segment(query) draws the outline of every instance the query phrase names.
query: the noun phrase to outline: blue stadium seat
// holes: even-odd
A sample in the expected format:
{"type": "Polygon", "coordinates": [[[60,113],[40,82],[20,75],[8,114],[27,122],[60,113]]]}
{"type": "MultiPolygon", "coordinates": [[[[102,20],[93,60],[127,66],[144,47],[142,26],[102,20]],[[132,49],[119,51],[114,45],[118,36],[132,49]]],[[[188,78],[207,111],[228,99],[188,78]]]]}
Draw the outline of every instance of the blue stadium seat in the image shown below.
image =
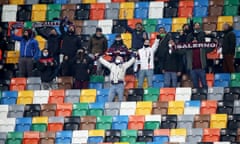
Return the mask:
{"type": "Polygon", "coordinates": [[[97,83],[93,82],[95,83],[89,83],[89,89],[102,89],[103,87],[103,83],[97,83]]]}
{"type": "Polygon", "coordinates": [[[12,104],[16,104],[16,101],[18,96],[18,92],[16,91],[3,91],[2,93],[1,104],[8,104],[8,105],[12,104]]]}
{"type": "Polygon", "coordinates": [[[164,27],[167,32],[171,32],[172,20],[171,18],[161,18],[163,19],[159,19],[156,27],[156,31],[158,31],[160,27],[164,27]]]}
{"type": "Polygon", "coordinates": [[[104,109],[104,103],[102,102],[98,102],[94,103],[89,103],[89,109],[104,109]]]}
{"type": "Polygon", "coordinates": [[[113,118],[112,125],[112,129],[118,130],[116,129],[122,130],[126,130],[128,126],[128,116],[114,116],[113,118]]]}
{"type": "Polygon", "coordinates": [[[208,16],[208,10],[209,0],[195,0],[194,3],[194,17],[204,17],[208,16]]]}
{"type": "Polygon", "coordinates": [[[107,34],[106,36],[105,34],[107,41],[108,39],[108,48],[110,48],[112,44],[113,44],[115,40],[116,34],[107,34]]]}
{"type": "Polygon", "coordinates": [[[96,102],[102,102],[103,103],[107,102],[109,93],[109,89],[98,89],[97,91],[96,102]]]}
{"type": "Polygon", "coordinates": [[[88,137],[88,141],[86,141],[90,144],[97,144],[103,142],[103,137],[101,136],[90,136],[92,137],[88,137]]]}
{"type": "Polygon", "coordinates": [[[32,118],[28,117],[23,117],[25,118],[17,118],[16,121],[15,131],[20,132],[30,131],[31,126],[32,122],[32,118]]]}
{"type": "Polygon", "coordinates": [[[231,77],[229,73],[218,73],[216,74],[215,75],[214,82],[214,86],[217,87],[228,87],[230,83],[231,77]]]}
{"type": "Polygon", "coordinates": [[[88,115],[95,116],[99,116],[103,115],[104,109],[104,103],[98,102],[96,103],[91,103],[89,104],[89,108],[88,115]]]}
{"type": "Polygon", "coordinates": [[[71,144],[72,135],[72,131],[58,131],[60,132],[56,132],[55,144],[64,144],[62,143],[67,144],[71,144]]]}
{"type": "Polygon", "coordinates": [[[153,139],[154,142],[160,143],[164,143],[169,142],[169,137],[167,136],[154,136],[153,139]]]}
{"type": "Polygon", "coordinates": [[[67,4],[67,1],[69,0],[55,0],[54,3],[59,4],[67,4]]]}
{"type": "Polygon", "coordinates": [[[163,75],[159,74],[158,75],[154,75],[153,78],[153,87],[156,88],[162,88],[164,85],[164,79],[163,75]]]}
{"type": "Polygon", "coordinates": [[[135,5],[135,18],[147,19],[148,17],[148,13],[149,3],[147,2],[136,2],[135,5]]]}
{"type": "Polygon", "coordinates": [[[235,30],[234,32],[236,36],[236,45],[237,47],[240,46],[240,30],[235,30]]]}

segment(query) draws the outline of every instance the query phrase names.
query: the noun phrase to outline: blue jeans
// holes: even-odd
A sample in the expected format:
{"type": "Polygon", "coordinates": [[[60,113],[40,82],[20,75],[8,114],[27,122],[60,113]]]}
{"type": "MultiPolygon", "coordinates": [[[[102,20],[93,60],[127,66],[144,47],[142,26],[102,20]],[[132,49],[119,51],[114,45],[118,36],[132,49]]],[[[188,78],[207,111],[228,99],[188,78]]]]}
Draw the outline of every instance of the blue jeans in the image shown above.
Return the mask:
{"type": "Polygon", "coordinates": [[[153,74],[153,70],[151,69],[149,70],[140,70],[138,76],[138,88],[142,88],[143,86],[144,78],[147,77],[148,85],[148,87],[152,87],[152,82],[153,74]]]}
{"type": "Polygon", "coordinates": [[[164,87],[172,87],[170,86],[174,87],[177,87],[177,73],[175,72],[165,72],[164,75],[164,87]],[[171,84],[172,81],[172,86],[171,84]]]}
{"type": "Polygon", "coordinates": [[[200,84],[199,81],[200,79],[203,88],[207,88],[208,87],[207,85],[206,78],[206,74],[205,70],[201,69],[194,69],[196,70],[192,70],[190,71],[192,82],[193,80],[193,84],[194,88],[200,88],[200,84]]]}
{"type": "Polygon", "coordinates": [[[108,101],[108,102],[112,102],[113,101],[115,96],[118,95],[119,102],[123,101],[124,89],[124,84],[122,83],[118,83],[120,84],[111,84],[109,92],[108,101]]]}

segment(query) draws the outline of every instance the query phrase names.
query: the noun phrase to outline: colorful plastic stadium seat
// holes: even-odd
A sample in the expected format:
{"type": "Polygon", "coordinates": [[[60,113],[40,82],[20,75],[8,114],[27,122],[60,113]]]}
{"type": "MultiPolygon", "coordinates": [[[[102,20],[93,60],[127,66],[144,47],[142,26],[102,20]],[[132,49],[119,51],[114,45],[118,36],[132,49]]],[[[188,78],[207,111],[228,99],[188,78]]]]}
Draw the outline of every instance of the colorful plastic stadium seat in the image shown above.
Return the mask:
{"type": "Polygon", "coordinates": [[[55,144],[63,144],[61,143],[67,144],[71,144],[72,136],[72,131],[58,131],[60,132],[56,132],[55,144]]]}
{"type": "Polygon", "coordinates": [[[149,129],[153,130],[161,128],[160,127],[161,119],[161,115],[146,115],[145,118],[144,129],[149,129]]]}
{"type": "Polygon", "coordinates": [[[147,19],[148,18],[148,14],[149,4],[148,2],[136,2],[135,5],[135,18],[147,19]]]}
{"type": "MultiPolygon", "coordinates": [[[[112,34],[112,30],[113,22],[112,20],[99,20],[98,24],[99,25],[97,26],[102,28],[102,32],[105,34],[112,34]]],[[[109,48],[111,45],[108,45],[109,48]]]]}
{"type": "Polygon", "coordinates": [[[73,78],[69,76],[61,76],[63,77],[58,77],[57,79],[58,89],[71,89],[73,86],[73,78]]]}
{"type": "Polygon", "coordinates": [[[48,103],[51,104],[62,104],[64,101],[65,94],[65,90],[51,90],[49,94],[49,98],[48,103]]]}
{"type": "Polygon", "coordinates": [[[98,1],[96,0],[82,0],[82,3],[92,3],[90,4],[95,3],[98,1]]]}
{"type": "Polygon", "coordinates": [[[217,29],[218,31],[222,31],[223,29],[223,27],[222,27],[224,23],[227,23],[231,25],[233,24],[233,17],[231,16],[219,16],[218,19],[217,29]]]}
{"type": "Polygon", "coordinates": [[[84,102],[83,103],[85,102],[90,103],[91,102],[95,102],[96,100],[96,93],[97,93],[95,89],[84,89],[81,91],[80,102],[84,102]]]}
{"type": "Polygon", "coordinates": [[[215,78],[214,82],[214,86],[219,87],[228,87],[230,83],[230,78],[231,80],[230,74],[226,73],[220,73],[222,74],[218,73],[216,74],[215,75],[214,80],[215,78]]]}
{"type": "Polygon", "coordinates": [[[239,87],[240,85],[240,73],[232,73],[231,76],[231,84],[229,84],[233,87],[239,87]]]}
{"type": "Polygon", "coordinates": [[[30,131],[31,126],[32,122],[32,118],[28,117],[23,117],[25,118],[16,118],[16,122],[15,131],[18,132],[30,131]]]}
{"type": "Polygon", "coordinates": [[[189,17],[193,15],[193,10],[194,2],[192,1],[180,1],[179,3],[178,16],[181,17],[189,17]]]}
{"type": "Polygon", "coordinates": [[[29,143],[34,144],[39,144],[40,137],[40,133],[38,132],[24,132],[24,135],[22,144],[31,144],[29,143]]]}
{"type": "Polygon", "coordinates": [[[38,35],[34,38],[38,41],[39,45],[39,49],[42,50],[45,48],[46,48],[46,41],[42,36],[38,35]]]}
{"type": "Polygon", "coordinates": [[[74,17],[76,20],[80,20],[76,17],[77,10],[75,9],[77,9],[78,5],[70,4],[64,4],[66,5],[62,5],[61,17],[63,18],[66,17],[70,20],[74,20],[74,17]],[[76,14],[75,12],[76,11],[76,14]]]}
{"type": "Polygon", "coordinates": [[[105,18],[106,19],[118,19],[119,15],[119,11],[120,3],[106,3],[105,18]]]}
{"type": "Polygon", "coordinates": [[[72,143],[87,143],[88,135],[88,131],[86,130],[82,130],[78,131],[73,131],[72,138],[72,143]]]}
{"type": "Polygon", "coordinates": [[[144,19],[143,21],[143,25],[146,31],[146,32],[150,33],[155,32],[156,26],[158,22],[157,19],[144,19]]]}
{"type": "Polygon", "coordinates": [[[202,142],[216,142],[220,140],[220,129],[216,129],[207,128],[203,129],[203,133],[202,142]]]}
{"type": "Polygon", "coordinates": [[[16,91],[3,91],[2,94],[1,100],[1,104],[10,104],[8,105],[12,104],[16,104],[16,101],[18,96],[18,92],[16,91]]]}
{"type": "Polygon", "coordinates": [[[182,29],[183,24],[186,24],[187,22],[187,18],[173,18],[172,21],[172,32],[177,32],[182,29]]]}
{"type": "Polygon", "coordinates": [[[144,90],[144,94],[143,99],[145,101],[158,101],[159,93],[159,89],[157,88],[148,88],[144,90]]]}
{"type": "Polygon", "coordinates": [[[208,13],[209,0],[195,0],[194,3],[194,17],[205,17],[209,14],[208,13]]]}
{"type": "Polygon", "coordinates": [[[137,135],[137,131],[135,130],[122,130],[121,133],[121,140],[119,141],[123,142],[134,143],[136,142],[137,135]]]}
{"type": "Polygon", "coordinates": [[[153,141],[155,142],[162,143],[169,142],[169,140],[170,130],[168,129],[156,129],[158,130],[154,130],[154,134],[153,141]]]}
{"type": "Polygon", "coordinates": [[[22,144],[23,134],[22,132],[9,132],[7,135],[7,139],[6,144],[13,144],[11,143],[18,144],[22,144]]]}
{"type": "Polygon", "coordinates": [[[89,106],[88,115],[93,116],[102,116],[104,113],[104,103],[90,103],[89,106]]]}
{"type": "Polygon", "coordinates": [[[57,104],[56,115],[57,116],[65,116],[63,117],[67,116],[71,116],[72,114],[72,104],[68,104],[66,103],[64,104],[57,104]]]}
{"type": "Polygon", "coordinates": [[[161,88],[160,91],[160,96],[159,101],[174,101],[175,99],[176,92],[176,88],[161,88]]]}
{"type": "Polygon", "coordinates": [[[61,11],[61,5],[59,4],[48,4],[47,7],[47,14],[46,12],[47,21],[51,21],[55,18],[56,18],[60,17],[61,11]]]}
{"type": "Polygon", "coordinates": [[[210,115],[195,115],[194,118],[194,122],[193,127],[196,128],[209,128],[210,124],[210,115]]]}
{"type": "Polygon", "coordinates": [[[105,131],[103,130],[89,130],[88,144],[89,143],[99,143],[103,142],[103,138],[105,137],[105,131]]]}
{"type": "Polygon", "coordinates": [[[152,19],[150,18],[154,19],[161,18],[163,17],[163,11],[164,3],[162,2],[151,1],[149,4],[149,7],[148,18],[152,19]]]}
{"type": "Polygon", "coordinates": [[[228,0],[225,0],[224,3],[224,11],[223,12],[225,16],[237,16],[238,14],[238,9],[240,2],[237,0],[230,0],[232,1],[228,0]]]}
{"type": "Polygon", "coordinates": [[[129,33],[122,33],[121,36],[123,40],[124,44],[126,44],[127,48],[132,48],[132,35],[129,33]]]}
{"type": "Polygon", "coordinates": [[[124,3],[120,3],[119,18],[120,19],[133,19],[134,17],[134,3],[132,2],[122,2],[124,3]]]}
{"type": "Polygon", "coordinates": [[[105,11],[105,4],[103,3],[94,3],[96,4],[91,4],[90,17],[91,20],[99,20],[104,19],[105,11]]]}
{"type": "Polygon", "coordinates": [[[2,22],[14,22],[16,21],[17,13],[17,5],[3,5],[2,8],[2,13],[1,18],[2,22]]]}
{"type": "Polygon", "coordinates": [[[166,115],[168,111],[168,102],[153,102],[152,114],[163,114],[161,115],[165,114],[166,115]]]}
{"type": "Polygon", "coordinates": [[[34,4],[32,7],[32,21],[45,21],[46,20],[46,16],[47,6],[46,4],[34,4]]]}
{"type": "Polygon", "coordinates": [[[170,140],[169,138],[170,142],[184,142],[182,143],[186,142],[186,140],[187,130],[182,128],[183,129],[171,129],[170,132],[170,140]]]}
{"type": "Polygon", "coordinates": [[[211,114],[210,128],[226,128],[227,126],[227,114],[211,114]]]}
{"type": "Polygon", "coordinates": [[[216,113],[217,105],[217,101],[215,100],[208,100],[206,101],[202,101],[200,111],[201,114],[215,114],[216,113]]]}
{"type": "Polygon", "coordinates": [[[167,32],[171,32],[172,20],[171,18],[161,18],[163,19],[159,19],[156,27],[156,31],[159,31],[159,28],[164,27],[167,32]]]}
{"type": "Polygon", "coordinates": [[[56,135],[55,132],[40,132],[40,144],[48,143],[49,144],[54,144],[56,135]]]}
{"type": "Polygon", "coordinates": [[[129,116],[128,129],[138,130],[139,129],[144,129],[144,126],[145,118],[146,117],[142,116],[138,115],[140,116],[129,116]]]}
{"type": "Polygon", "coordinates": [[[33,117],[32,120],[32,124],[31,129],[32,131],[36,131],[45,132],[47,130],[48,118],[49,117],[33,117]]]}
{"type": "Polygon", "coordinates": [[[176,88],[176,93],[175,100],[180,101],[189,101],[191,98],[192,91],[191,88],[186,88],[188,87],[182,88],[178,88],[180,87],[176,88]]]}
{"type": "Polygon", "coordinates": [[[151,114],[152,108],[152,102],[137,102],[137,105],[135,114],[138,115],[147,115],[151,114]]]}
{"type": "Polygon", "coordinates": [[[80,126],[80,130],[89,130],[96,129],[96,126],[97,120],[95,116],[82,116],[80,122],[81,120],[80,126]]]}
{"type": "Polygon", "coordinates": [[[120,115],[134,115],[136,110],[136,102],[121,102],[120,111],[120,115]]]}
{"type": "Polygon", "coordinates": [[[49,117],[48,124],[48,131],[54,132],[61,131],[63,130],[64,118],[65,117],[49,117]]]}
{"type": "Polygon", "coordinates": [[[112,125],[112,116],[98,116],[97,118],[96,129],[105,129],[103,130],[111,129],[112,125]]]}
{"type": "Polygon", "coordinates": [[[175,115],[173,114],[179,115],[184,114],[184,101],[170,101],[168,107],[168,114],[171,115],[175,115]]]}
{"type": "Polygon", "coordinates": [[[184,115],[193,115],[201,113],[200,112],[200,103],[201,105],[200,101],[196,100],[192,101],[187,101],[185,102],[184,115]]]}
{"type": "Polygon", "coordinates": [[[111,119],[113,119],[112,124],[112,129],[118,130],[116,129],[122,130],[126,130],[128,126],[128,116],[115,116],[111,119]]]}
{"type": "Polygon", "coordinates": [[[8,105],[0,105],[0,117],[5,118],[7,118],[8,112],[8,105]]]}
{"type": "Polygon", "coordinates": [[[42,104],[41,107],[41,116],[46,116],[50,117],[51,116],[55,116],[55,112],[57,108],[57,105],[55,104],[42,104]]]}
{"type": "Polygon", "coordinates": [[[27,81],[26,78],[22,78],[24,77],[20,78],[13,78],[11,79],[10,90],[12,91],[16,90],[17,91],[21,90],[25,90],[26,88],[27,81]]]}
{"type": "Polygon", "coordinates": [[[32,104],[33,100],[33,98],[34,92],[29,90],[25,90],[27,91],[19,91],[18,94],[17,104],[32,104]]]}

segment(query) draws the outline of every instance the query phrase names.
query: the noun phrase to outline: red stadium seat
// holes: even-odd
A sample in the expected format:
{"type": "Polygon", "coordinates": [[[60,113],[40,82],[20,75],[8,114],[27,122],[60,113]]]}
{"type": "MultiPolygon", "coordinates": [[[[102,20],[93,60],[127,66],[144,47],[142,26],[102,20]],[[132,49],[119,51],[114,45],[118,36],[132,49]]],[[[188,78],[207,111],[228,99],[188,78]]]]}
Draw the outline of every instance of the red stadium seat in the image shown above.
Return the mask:
{"type": "Polygon", "coordinates": [[[25,90],[26,88],[27,83],[27,79],[23,77],[19,78],[13,78],[11,79],[10,90],[12,91],[16,91],[25,90]]]}
{"type": "Polygon", "coordinates": [[[104,19],[105,13],[105,4],[103,3],[94,3],[96,4],[91,4],[90,15],[90,19],[93,20],[99,20],[104,19]]]}

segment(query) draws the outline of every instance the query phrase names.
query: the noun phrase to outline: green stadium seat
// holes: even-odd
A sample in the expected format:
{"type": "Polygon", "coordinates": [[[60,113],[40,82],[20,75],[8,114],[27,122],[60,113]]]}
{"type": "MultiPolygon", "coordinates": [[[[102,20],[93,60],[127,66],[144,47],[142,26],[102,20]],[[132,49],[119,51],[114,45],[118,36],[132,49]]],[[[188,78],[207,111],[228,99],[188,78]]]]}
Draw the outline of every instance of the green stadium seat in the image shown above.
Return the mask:
{"type": "Polygon", "coordinates": [[[230,86],[233,87],[240,87],[240,73],[232,73],[231,76],[231,81],[230,86]]]}
{"type": "Polygon", "coordinates": [[[137,135],[137,131],[135,130],[122,130],[121,133],[121,140],[119,141],[124,142],[128,142],[132,144],[132,143],[136,142],[137,135]]]}
{"type": "Polygon", "coordinates": [[[97,118],[96,129],[103,129],[104,130],[111,129],[112,123],[112,116],[98,116],[97,118]]]}
{"type": "Polygon", "coordinates": [[[159,88],[148,88],[144,90],[144,94],[143,99],[145,101],[158,101],[159,93],[160,89],[159,91],[159,88]]]}
{"type": "Polygon", "coordinates": [[[49,4],[47,7],[47,20],[50,21],[51,21],[55,18],[59,18],[61,13],[61,5],[59,4],[49,4]]]}
{"type": "Polygon", "coordinates": [[[158,22],[157,19],[147,19],[143,20],[143,25],[146,31],[146,32],[150,33],[155,32],[156,26],[158,22]]]}
{"type": "MultiPolygon", "coordinates": [[[[202,24],[203,22],[201,17],[194,17],[192,18],[193,22],[194,23],[198,23],[202,24]]],[[[188,23],[190,23],[190,19],[188,19],[188,23]]]]}
{"type": "Polygon", "coordinates": [[[237,16],[238,14],[238,6],[234,6],[230,5],[232,6],[224,6],[223,15],[226,16],[237,16]]]}
{"type": "Polygon", "coordinates": [[[74,103],[73,105],[72,116],[86,116],[89,108],[88,109],[88,104],[86,103],[74,103]]]}
{"type": "Polygon", "coordinates": [[[32,124],[31,127],[31,131],[34,131],[45,132],[47,128],[47,124],[39,123],[35,123],[37,124],[32,124]]]}
{"type": "Polygon", "coordinates": [[[22,142],[23,137],[23,133],[21,132],[9,132],[7,135],[7,139],[6,144],[21,144],[22,142]]]}
{"type": "Polygon", "coordinates": [[[161,116],[162,115],[146,115],[145,118],[144,129],[151,130],[159,129],[160,128],[161,116]]]}
{"type": "Polygon", "coordinates": [[[103,83],[104,81],[104,76],[92,75],[90,78],[90,82],[93,83],[103,83]]]}

